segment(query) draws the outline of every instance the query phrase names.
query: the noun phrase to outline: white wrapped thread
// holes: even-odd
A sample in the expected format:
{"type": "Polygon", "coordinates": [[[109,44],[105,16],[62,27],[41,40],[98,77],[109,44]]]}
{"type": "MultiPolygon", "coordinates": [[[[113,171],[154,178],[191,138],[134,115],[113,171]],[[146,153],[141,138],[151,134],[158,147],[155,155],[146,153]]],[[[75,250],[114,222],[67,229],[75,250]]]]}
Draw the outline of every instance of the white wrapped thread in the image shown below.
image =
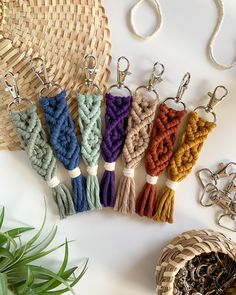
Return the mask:
{"type": "Polygon", "coordinates": [[[174,191],[176,191],[179,184],[179,182],[176,182],[169,179],[167,179],[166,184],[166,186],[174,191]]]}
{"type": "Polygon", "coordinates": [[[158,176],[152,176],[148,174],[146,176],[146,182],[152,185],[156,185],[158,178],[158,176]]]}
{"type": "Polygon", "coordinates": [[[133,178],[134,177],[134,173],[135,169],[131,168],[124,168],[123,170],[123,174],[124,176],[133,178]]]}
{"type": "Polygon", "coordinates": [[[60,183],[60,181],[57,176],[54,176],[51,180],[47,181],[46,180],[47,185],[51,188],[53,188],[59,185],[60,183]]]}
{"type": "Polygon", "coordinates": [[[110,162],[112,163],[106,162],[105,162],[104,166],[105,170],[110,171],[115,171],[115,168],[116,162],[110,162]]]}
{"type": "Polygon", "coordinates": [[[88,174],[92,176],[96,176],[97,175],[98,165],[94,165],[96,166],[88,166],[87,169],[88,174]]]}
{"type": "Polygon", "coordinates": [[[81,175],[81,171],[79,167],[76,167],[76,168],[72,170],[68,170],[68,173],[71,178],[76,178],[81,175]]]}

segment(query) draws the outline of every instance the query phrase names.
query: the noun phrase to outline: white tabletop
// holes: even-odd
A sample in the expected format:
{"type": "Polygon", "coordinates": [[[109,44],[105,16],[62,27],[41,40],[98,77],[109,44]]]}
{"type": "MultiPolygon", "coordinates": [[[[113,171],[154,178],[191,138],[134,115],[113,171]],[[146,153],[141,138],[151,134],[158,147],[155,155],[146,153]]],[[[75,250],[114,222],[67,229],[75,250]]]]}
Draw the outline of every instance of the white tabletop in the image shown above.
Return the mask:
{"type": "MultiPolygon", "coordinates": [[[[155,295],[155,268],[161,249],[177,235],[186,230],[208,228],[219,230],[236,239],[236,234],[225,231],[215,225],[216,208],[203,208],[198,204],[199,192],[199,185],[196,179],[195,172],[200,167],[209,167],[214,169],[219,161],[236,161],[235,117],[236,101],[234,94],[236,90],[236,69],[221,71],[214,68],[209,62],[206,56],[206,44],[215,24],[217,14],[214,1],[160,0],[162,8],[164,21],[162,30],[155,38],[147,42],[142,42],[136,39],[129,31],[127,25],[127,10],[136,2],[131,0],[121,1],[103,0],[110,23],[113,60],[111,66],[112,74],[109,81],[114,82],[116,71],[116,60],[119,56],[123,55],[130,59],[132,75],[127,82],[132,89],[148,80],[154,61],[160,61],[165,65],[166,69],[164,80],[158,87],[161,99],[175,95],[181,79],[185,72],[189,71],[192,76],[192,81],[184,97],[185,102],[191,108],[207,101],[207,91],[213,91],[216,86],[220,84],[226,85],[230,93],[225,101],[216,108],[218,127],[210,135],[201,153],[198,163],[191,174],[181,184],[176,194],[175,203],[175,221],[174,225],[164,224],[157,224],[150,220],[133,216],[125,216],[114,212],[110,209],[79,214],[68,218],[62,221],[58,220],[57,209],[44,182],[32,170],[24,152],[0,151],[0,203],[5,205],[8,223],[19,221],[37,227],[41,224],[44,212],[44,194],[48,204],[48,221],[46,226],[47,230],[54,224],[58,224],[58,235],[55,241],[59,243],[66,238],[76,241],[70,244],[70,257],[71,265],[81,263],[83,258],[89,257],[89,267],[87,273],[75,289],[79,294],[84,295],[100,294],[105,295],[155,295]]],[[[230,63],[235,56],[235,46],[236,3],[229,0],[225,0],[226,18],[216,44],[216,55],[221,62],[230,63]]],[[[137,26],[144,31],[152,26],[154,16],[150,8],[146,7],[137,12],[137,26]]],[[[137,169],[136,177],[138,193],[144,182],[144,165],[137,169]]],[[[48,264],[52,267],[57,267],[62,257],[62,251],[58,251],[52,255],[48,264]]],[[[60,167],[62,178],[69,182],[64,170],[60,167]]],[[[101,160],[100,165],[100,176],[103,169],[101,160]]],[[[122,168],[119,163],[119,172],[122,168]]]]}

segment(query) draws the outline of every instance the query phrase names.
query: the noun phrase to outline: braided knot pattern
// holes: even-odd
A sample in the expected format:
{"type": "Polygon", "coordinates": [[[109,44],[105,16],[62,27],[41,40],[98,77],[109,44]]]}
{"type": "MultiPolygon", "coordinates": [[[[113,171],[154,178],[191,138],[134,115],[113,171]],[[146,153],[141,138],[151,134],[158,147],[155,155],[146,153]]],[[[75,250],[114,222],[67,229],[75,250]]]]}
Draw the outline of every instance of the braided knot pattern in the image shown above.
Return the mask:
{"type": "MultiPolygon", "coordinates": [[[[109,163],[115,162],[121,154],[125,139],[128,120],[129,111],[131,106],[132,100],[131,96],[124,97],[118,96],[114,96],[109,93],[106,96],[106,103],[105,126],[105,131],[102,142],[101,146],[104,160],[109,163]]],[[[101,182],[100,190],[100,194],[102,202],[105,207],[109,206],[114,207],[116,197],[115,192],[115,172],[106,170],[103,175],[101,182]]]]}
{"type": "Polygon", "coordinates": [[[155,176],[159,176],[163,170],[167,167],[170,161],[173,151],[174,145],[176,138],[176,134],[181,123],[182,119],[186,113],[186,110],[178,111],[168,107],[165,103],[162,103],[159,108],[159,113],[154,126],[152,133],[150,145],[146,157],[146,172],[150,175],[155,176]]]}
{"type": "MultiPolygon", "coordinates": [[[[100,110],[102,95],[93,95],[79,94],[77,98],[78,104],[79,126],[82,134],[81,151],[82,157],[86,165],[90,167],[97,166],[100,154],[100,147],[102,139],[101,128],[101,110],[100,110]]],[[[98,179],[96,175],[88,175],[87,182],[87,196],[89,205],[91,209],[101,208],[100,198],[99,193],[99,186],[98,179]]]]}
{"type": "MultiPolygon", "coordinates": [[[[15,127],[21,143],[22,147],[26,152],[33,168],[45,181],[49,181],[55,176],[56,166],[56,159],[54,156],[53,151],[48,142],[46,134],[42,128],[42,126],[36,110],[36,106],[34,105],[24,111],[17,113],[11,113],[11,120],[15,127]]],[[[54,198],[58,206],[60,215],[63,219],[64,216],[74,214],[74,208],[73,204],[72,199],[68,190],[64,185],[60,183],[59,185],[52,189],[54,198]]]]}
{"type": "Polygon", "coordinates": [[[69,110],[66,99],[66,91],[62,91],[62,92],[55,96],[50,98],[46,97],[40,97],[40,103],[43,110],[51,143],[53,147],[57,157],[67,170],[72,170],[78,166],[80,161],[80,148],[74,129],[74,124],[71,116],[69,110]]]}
{"type": "MultiPolygon", "coordinates": [[[[170,162],[168,169],[168,179],[175,182],[179,182],[186,178],[191,171],[197,160],[202,147],[204,142],[207,138],[209,133],[216,127],[216,123],[207,121],[198,116],[197,112],[191,112],[189,118],[188,123],[185,130],[183,134],[179,145],[170,162]]],[[[174,202],[174,198],[175,192],[171,188],[165,187],[159,196],[157,201],[156,212],[154,216],[154,220],[160,220],[164,222],[173,222],[174,202]]]]}
{"type": "MultiPolygon", "coordinates": [[[[72,170],[79,166],[80,162],[80,147],[74,129],[74,125],[69,109],[66,98],[66,92],[64,90],[57,95],[52,97],[41,97],[40,100],[41,107],[42,107],[50,140],[56,155],[59,160],[64,166],[68,170],[72,170]]],[[[77,177],[72,179],[73,196],[74,204],[75,208],[77,212],[81,212],[85,211],[89,209],[86,193],[86,185],[85,180],[81,174],[77,177]]]]}
{"type": "Polygon", "coordinates": [[[192,112],[190,115],[187,126],[180,142],[180,144],[170,162],[170,165],[168,169],[168,177],[170,180],[179,182],[185,178],[191,171],[197,160],[202,147],[205,140],[207,139],[208,135],[216,125],[215,123],[206,121],[200,117],[198,115],[196,112],[192,112]]]}
{"type": "MultiPolygon", "coordinates": [[[[125,168],[131,169],[135,169],[140,162],[144,156],[149,143],[153,122],[158,101],[154,100],[147,99],[142,96],[135,96],[132,103],[132,107],[130,113],[128,121],[128,125],[127,134],[125,142],[122,153],[122,157],[123,163],[125,168]]],[[[134,178],[123,175],[121,179],[118,187],[117,198],[115,206],[115,209],[124,213],[135,213],[135,185],[134,178]]]]}
{"type": "MultiPolygon", "coordinates": [[[[145,165],[147,174],[151,176],[159,176],[164,169],[168,166],[169,162],[173,153],[174,144],[176,139],[176,134],[181,123],[182,119],[186,113],[186,110],[179,111],[168,107],[165,103],[161,103],[159,108],[159,112],[153,127],[150,143],[146,156],[146,160],[145,165]]],[[[146,182],[136,201],[136,212],[141,216],[153,217],[154,212],[155,208],[156,194],[156,184],[151,184],[146,182]]]]}

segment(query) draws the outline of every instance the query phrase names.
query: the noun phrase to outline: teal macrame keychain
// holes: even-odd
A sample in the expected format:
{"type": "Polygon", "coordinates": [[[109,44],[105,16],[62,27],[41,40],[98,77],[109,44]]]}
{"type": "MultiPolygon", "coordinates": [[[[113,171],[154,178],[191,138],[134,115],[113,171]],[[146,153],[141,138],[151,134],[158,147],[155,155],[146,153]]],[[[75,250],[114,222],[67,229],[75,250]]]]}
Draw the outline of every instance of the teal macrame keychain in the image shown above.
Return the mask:
{"type": "Polygon", "coordinates": [[[82,157],[87,167],[88,176],[87,179],[87,196],[90,209],[101,209],[100,194],[99,184],[97,176],[98,164],[100,153],[100,147],[102,139],[101,128],[101,111],[100,111],[102,96],[101,91],[98,86],[98,85],[94,83],[94,79],[97,72],[97,62],[95,57],[91,55],[87,55],[84,59],[84,69],[86,77],[85,84],[79,85],[79,91],[83,86],[87,87],[89,91],[87,93],[79,92],[77,96],[78,106],[79,125],[82,136],[81,149],[82,157]],[[93,94],[94,88],[97,93],[93,94]]]}
{"type": "Polygon", "coordinates": [[[14,100],[9,104],[7,109],[20,140],[22,147],[27,154],[33,168],[46,182],[51,189],[54,199],[57,204],[59,211],[60,218],[64,218],[68,215],[71,215],[75,213],[73,202],[69,191],[65,185],[61,183],[55,174],[56,172],[56,159],[53,153],[53,151],[48,142],[46,134],[43,129],[37,113],[36,106],[30,100],[20,97],[16,80],[14,76],[11,72],[5,73],[6,90],[10,92],[14,100]],[[21,107],[20,110],[13,111],[13,107],[21,107]]]}
{"type": "Polygon", "coordinates": [[[74,128],[74,123],[70,113],[66,98],[67,94],[65,90],[58,84],[51,82],[48,77],[45,63],[42,58],[34,58],[32,61],[32,69],[42,83],[43,85],[39,95],[39,101],[42,108],[51,144],[58,159],[64,166],[71,178],[74,205],[76,212],[81,212],[89,210],[89,208],[86,193],[86,180],[82,175],[79,167],[80,161],[80,148],[74,128]],[[57,95],[53,96],[45,95],[46,90],[47,92],[57,91],[57,95]]]}

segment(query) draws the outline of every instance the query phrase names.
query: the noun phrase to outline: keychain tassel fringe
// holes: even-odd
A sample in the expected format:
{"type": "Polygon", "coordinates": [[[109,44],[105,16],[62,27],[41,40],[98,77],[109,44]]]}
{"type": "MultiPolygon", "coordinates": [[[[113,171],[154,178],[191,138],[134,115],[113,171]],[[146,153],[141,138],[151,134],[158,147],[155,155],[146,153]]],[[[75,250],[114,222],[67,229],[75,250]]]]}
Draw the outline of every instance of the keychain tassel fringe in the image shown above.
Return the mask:
{"type": "Polygon", "coordinates": [[[38,116],[35,105],[34,105],[24,111],[16,113],[11,113],[11,120],[15,127],[18,135],[20,139],[21,144],[23,148],[26,152],[34,170],[46,181],[48,185],[52,190],[52,194],[57,205],[59,210],[60,217],[63,218],[67,216],[75,213],[75,211],[72,198],[69,191],[65,185],[61,183],[59,179],[55,176],[56,166],[56,159],[53,154],[52,148],[50,146],[47,141],[47,136],[42,128],[41,123],[38,116]]]}
{"type": "Polygon", "coordinates": [[[73,197],[74,205],[76,212],[81,212],[89,210],[86,192],[86,180],[82,175],[79,167],[80,161],[80,148],[74,129],[74,125],[69,109],[66,98],[66,91],[63,90],[57,95],[53,97],[45,97],[41,96],[40,101],[41,106],[43,110],[48,132],[52,146],[57,157],[67,170],[71,179],[73,193],[73,197]]]}
{"type": "Polygon", "coordinates": [[[119,96],[114,96],[109,93],[106,96],[106,109],[105,122],[106,128],[101,147],[103,153],[103,157],[105,161],[105,171],[102,178],[101,183],[100,190],[101,200],[105,208],[106,206],[114,207],[116,199],[115,186],[115,163],[122,151],[125,139],[129,112],[132,101],[132,96],[123,97],[119,96]]]}
{"type": "Polygon", "coordinates": [[[182,136],[182,139],[178,148],[174,154],[170,162],[168,169],[168,179],[165,187],[160,194],[157,200],[156,212],[153,218],[154,220],[159,221],[173,223],[174,203],[174,198],[176,189],[178,185],[191,171],[197,160],[202,147],[210,132],[217,125],[213,122],[206,121],[198,116],[197,112],[191,112],[186,128],[182,136]]]}
{"type": "Polygon", "coordinates": [[[149,143],[152,126],[155,115],[156,108],[158,100],[150,100],[138,95],[133,98],[132,107],[130,113],[128,124],[127,134],[124,146],[122,153],[122,157],[123,161],[125,167],[118,187],[116,203],[114,209],[123,213],[135,213],[135,188],[134,173],[135,169],[140,162],[144,156],[149,143]]]}
{"type": "Polygon", "coordinates": [[[146,182],[136,201],[136,213],[142,216],[152,218],[154,213],[156,200],[156,189],[157,191],[156,183],[159,176],[169,164],[173,151],[174,145],[176,138],[176,134],[181,123],[182,119],[186,113],[186,110],[178,111],[168,107],[165,103],[161,103],[159,108],[159,112],[154,125],[152,132],[151,140],[150,145],[147,152],[146,159],[146,170],[147,174],[146,178],[146,182]]]}
{"type": "Polygon", "coordinates": [[[79,94],[77,98],[78,102],[79,125],[82,136],[81,149],[81,153],[87,167],[88,176],[87,179],[87,197],[90,209],[101,209],[100,194],[99,184],[97,176],[98,162],[100,154],[100,147],[102,138],[101,129],[101,113],[100,109],[102,96],[100,95],[91,95],[79,94]]]}

